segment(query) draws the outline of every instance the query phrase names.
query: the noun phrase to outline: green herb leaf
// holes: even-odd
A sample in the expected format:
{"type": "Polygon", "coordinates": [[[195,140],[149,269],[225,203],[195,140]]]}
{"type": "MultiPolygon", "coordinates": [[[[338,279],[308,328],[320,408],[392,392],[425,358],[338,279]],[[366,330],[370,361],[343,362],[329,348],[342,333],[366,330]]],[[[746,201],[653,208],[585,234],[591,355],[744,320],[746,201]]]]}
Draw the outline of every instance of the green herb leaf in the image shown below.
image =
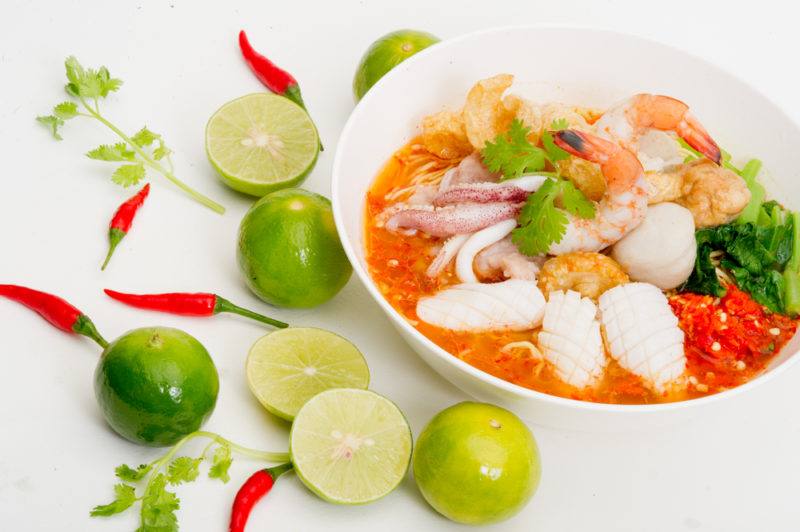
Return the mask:
{"type": "Polygon", "coordinates": [[[211,467],[208,474],[209,478],[219,478],[223,483],[227,483],[230,479],[228,472],[230,466],[232,462],[231,451],[230,447],[226,444],[222,445],[219,445],[215,450],[211,467]]]}
{"type": "Polygon", "coordinates": [[[184,456],[175,459],[170,464],[168,468],[168,480],[170,484],[177,485],[186,482],[192,482],[199,476],[199,466],[203,459],[201,458],[193,458],[184,456]]]}
{"type": "Polygon", "coordinates": [[[528,196],[518,218],[520,226],[512,232],[512,240],[523,254],[533,256],[546,253],[553,243],[559,243],[565,234],[569,219],[564,211],[581,218],[592,219],[595,215],[595,205],[578,190],[571,181],[559,179],[547,179],[541,187],[533,194],[528,196]],[[558,199],[562,208],[555,206],[558,199]]]}
{"type": "Polygon", "coordinates": [[[161,136],[151,131],[145,126],[132,137],[131,139],[137,146],[142,147],[150,146],[153,142],[161,138],[161,136]]]}
{"type": "Polygon", "coordinates": [[[136,155],[134,151],[128,149],[128,146],[124,141],[113,145],[101,145],[87,153],[86,156],[92,159],[106,161],[131,161],[135,159],[136,155]]]}
{"type": "Polygon", "coordinates": [[[585,197],[585,195],[576,187],[572,181],[566,180],[562,180],[559,182],[561,190],[561,202],[564,209],[568,212],[576,216],[586,219],[590,219],[594,218],[596,211],[594,203],[585,197]]]}
{"type": "Polygon", "coordinates": [[[145,169],[142,163],[138,163],[119,166],[112,175],[112,181],[126,188],[138,184],[145,176],[145,169]]]}
{"type": "Polygon", "coordinates": [[[547,252],[551,244],[560,242],[566,230],[568,219],[564,212],[556,208],[554,203],[560,191],[560,187],[557,180],[547,179],[543,185],[533,194],[529,196],[520,213],[518,220],[520,227],[515,229],[512,233],[512,240],[523,254],[531,256],[539,255],[547,252]]]}
{"type": "Polygon", "coordinates": [[[101,67],[97,70],[93,69],[85,69],[74,56],[69,56],[65,62],[66,75],[69,82],[64,89],[71,95],[81,98],[93,99],[106,97],[108,93],[118,90],[122,83],[121,79],[111,78],[107,67],[101,67]]]}
{"type": "Polygon", "coordinates": [[[108,504],[95,506],[90,513],[91,516],[110,516],[124,511],[133,505],[137,499],[134,487],[129,485],[120,483],[114,486],[115,496],[115,500],[108,504]]]}
{"type": "Polygon", "coordinates": [[[561,118],[553,121],[549,129],[543,133],[542,142],[544,148],[551,163],[566,159],[570,157],[570,154],[556,145],[551,131],[560,131],[568,128],[569,124],[566,119],[561,118]]]}
{"type": "Polygon", "coordinates": [[[158,140],[159,145],[153,151],[153,156],[155,160],[160,160],[165,157],[169,156],[173,151],[167,147],[160,137],[158,140]]]}
{"type": "Polygon", "coordinates": [[[145,532],[157,531],[162,532],[178,532],[177,518],[175,513],[180,507],[180,502],[174,493],[167,489],[167,477],[163,474],[158,474],[151,481],[142,499],[141,522],[140,531],[145,532]]]}
{"type": "Polygon", "coordinates": [[[58,131],[59,127],[64,126],[64,120],[56,116],[52,115],[48,115],[44,116],[37,116],[36,120],[50,129],[53,136],[56,140],[64,140],[61,136],[58,131]]]}
{"type": "Polygon", "coordinates": [[[73,102],[66,101],[56,105],[53,110],[53,115],[63,120],[67,120],[75,117],[78,113],[78,109],[77,104],[73,102]]]}
{"type": "Polygon", "coordinates": [[[482,151],[482,158],[484,163],[490,171],[502,173],[502,179],[511,179],[519,177],[525,173],[540,171],[544,169],[546,160],[546,154],[544,150],[533,145],[526,137],[531,131],[518,119],[514,119],[508,132],[498,135],[493,142],[487,142],[482,151]]]}
{"type": "Polygon", "coordinates": [[[131,482],[137,482],[144,478],[150,471],[152,469],[152,465],[148,464],[142,464],[134,469],[127,465],[124,464],[119,466],[115,469],[115,473],[118,478],[124,481],[131,482]]]}

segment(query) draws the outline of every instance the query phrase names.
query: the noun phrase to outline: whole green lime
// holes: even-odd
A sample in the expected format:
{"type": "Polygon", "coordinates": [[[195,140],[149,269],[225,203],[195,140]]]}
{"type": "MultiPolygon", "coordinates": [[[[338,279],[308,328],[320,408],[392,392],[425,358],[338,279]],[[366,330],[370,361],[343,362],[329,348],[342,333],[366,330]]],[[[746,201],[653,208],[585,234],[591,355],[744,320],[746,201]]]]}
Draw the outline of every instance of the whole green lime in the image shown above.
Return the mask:
{"type": "Polygon", "coordinates": [[[177,329],[161,327],[150,327],[130,331],[113,342],[104,350],[95,372],[95,396],[108,423],[120,435],[136,443],[154,446],[167,446],[175,443],[184,436],[199,429],[214,409],[219,387],[218,373],[210,355],[200,342],[190,335],[177,329]]]}
{"type": "Polygon", "coordinates": [[[265,302],[278,306],[300,308],[312,307],[328,301],[347,283],[352,271],[338,236],[329,200],[323,196],[300,189],[284,189],[267,195],[253,205],[240,223],[238,243],[238,264],[248,287],[265,302]]]}
{"type": "Polygon", "coordinates": [[[518,417],[505,409],[485,403],[463,402],[448,408],[436,415],[419,436],[414,453],[413,466],[415,479],[423,496],[434,509],[453,521],[468,524],[485,524],[498,522],[513,516],[524,507],[538,487],[541,471],[538,449],[532,433],[518,417]]]}
{"type": "Polygon", "coordinates": [[[353,83],[353,88],[356,101],[360,100],[364,95],[377,81],[398,64],[425,48],[440,41],[437,37],[429,33],[415,30],[406,29],[396,31],[383,36],[377,40],[370,46],[362,57],[356,72],[353,83]]]}

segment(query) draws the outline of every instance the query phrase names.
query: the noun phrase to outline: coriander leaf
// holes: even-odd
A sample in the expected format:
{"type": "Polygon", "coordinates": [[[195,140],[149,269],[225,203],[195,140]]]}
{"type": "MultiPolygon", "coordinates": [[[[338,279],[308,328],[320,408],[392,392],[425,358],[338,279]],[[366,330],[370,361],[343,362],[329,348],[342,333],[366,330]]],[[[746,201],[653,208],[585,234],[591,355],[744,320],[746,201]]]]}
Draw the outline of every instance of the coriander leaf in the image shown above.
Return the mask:
{"type": "Polygon", "coordinates": [[[169,156],[172,152],[172,150],[166,146],[160,137],[158,140],[159,146],[153,150],[153,155],[154,159],[158,161],[165,157],[169,156]]]}
{"type": "Polygon", "coordinates": [[[586,219],[590,219],[594,218],[596,211],[594,203],[585,197],[585,195],[574,185],[572,181],[566,180],[559,181],[561,189],[561,202],[565,210],[574,215],[586,219]]]}
{"type": "Polygon", "coordinates": [[[527,200],[521,211],[518,219],[520,226],[512,231],[512,240],[523,254],[531,256],[539,255],[547,252],[551,244],[560,242],[566,231],[568,219],[565,213],[555,207],[554,202],[560,191],[559,182],[553,179],[547,179],[543,185],[533,194],[528,196],[527,200]]]}
{"type": "Polygon", "coordinates": [[[551,131],[558,131],[566,129],[569,125],[566,119],[561,118],[553,121],[551,124],[550,129],[544,132],[542,138],[542,143],[544,148],[551,163],[566,159],[570,157],[569,153],[556,145],[553,138],[551,131]]]}
{"type": "Polygon", "coordinates": [[[65,62],[66,75],[69,82],[65,88],[68,93],[74,96],[78,97],[82,96],[80,90],[80,86],[86,76],[85,71],[78,61],[74,56],[69,56],[65,62]]]}
{"type": "Polygon", "coordinates": [[[482,151],[482,158],[484,163],[490,171],[502,173],[502,179],[511,179],[519,177],[524,173],[544,170],[546,158],[545,151],[533,145],[527,138],[530,131],[519,119],[514,119],[508,132],[497,135],[493,142],[487,142],[482,151]]]}
{"type": "Polygon", "coordinates": [[[136,153],[133,151],[128,149],[128,145],[123,142],[112,145],[102,145],[88,152],[86,156],[91,159],[106,161],[131,161],[135,159],[136,153]]]}
{"type": "Polygon", "coordinates": [[[94,507],[90,513],[91,516],[110,516],[124,511],[132,506],[137,500],[134,487],[129,485],[120,483],[114,486],[115,496],[115,500],[111,503],[94,507]]]}
{"type": "Polygon", "coordinates": [[[133,143],[140,147],[144,147],[149,146],[156,140],[160,139],[160,135],[155,133],[151,131],[145,126],[130,139],[134,142],[133,143]]]}
{"type": "Polygon", "coordinates": [[[56,105],[53,110],[53,115],[63,120],[74,118],[78,113],[78,109],[77,104],[73,102],[66,101],[56,105]]]}
{"type": "Polygon", "coordinates": [[[230,447],[226,444],[217,447],[215,450],[211,467],[208,474],[209,478],[219,478],[223,483],[227,483],[230,479],[228,472],[228,470],[232,462],[230,447]]]}
{"type": "Polygon", "coordinates": [[[119,166],[112,175],[112,181],[126,188],[138,184],[145,176],[145,169],[142,163],[135,164],[130,164],[119,166]]]}
{"type": "Polygon", "coordinates": [[[141,464],[135,469],[125,464],[119,466],[115,469],[115,473],[118,478],[124,481],[132,482],[136,482],[144,478],[149,473],[152,468],[152,465],[146,464],[141,464]]]}
{"type": "Polygon", "coordinates": [[[168,468],[168,482],[173,485],[177,485],[186,482],[192,482],[199,476],[199,466],[203,458],[193,458],[184,456],[174,459],[168,468]]]}
{"type": "Polygon", "coordinates": [[[50,129],[53,136],[56,140],[63,140],[63,138],[58,131],[59,127],[64,126],[64,120],[56,116],[52,115],[45,116],[37,116],[36,120],[50,129]]]}
{"type": "Polygon", "coordinates": [[[117,91],[123,83],[119,78],[111,78],[108,69],[104,66],[98,70],[97,75],[100,85],[100,96],[106,97],[108,93],[117,91]]]}
{"type": "Polygon", "coordinates": [[[163,474],[158,474],[150,483],[142,499],[141,518],[141,525],[139,530],[143,532],[157,531],[162,532],[178,532],[177,518],[175,513],[180,507],[180,501],[173,492],[167,490],[167,477],[163,474]]]}

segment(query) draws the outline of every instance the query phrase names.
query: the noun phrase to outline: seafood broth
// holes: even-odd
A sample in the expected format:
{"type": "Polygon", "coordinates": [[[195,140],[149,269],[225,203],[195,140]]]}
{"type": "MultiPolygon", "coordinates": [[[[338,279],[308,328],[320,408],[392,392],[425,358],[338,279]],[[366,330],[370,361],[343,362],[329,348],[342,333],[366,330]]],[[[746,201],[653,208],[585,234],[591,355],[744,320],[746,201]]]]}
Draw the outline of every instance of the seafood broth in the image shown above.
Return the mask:
{"type": "MultiPolygon", "coordinates": [[[[373,182],[366,199],[365,234],[366,261],[372,278],[387,301],[415,328],[446,351],[479,369],[517,385],[558,396],[586,401],[625,404],[641,404],[678,401],[705,396],[742,384],[760,373],[782,346],[792,338],[797,324],[787,319],[780,320],[780,334],[768,340],[774,344],[773,349],[760,356],[752,357],[746,368],[735,364],[726,370],[709,364],[696,347],[687,348],[687,375],[701,386],[689,386],[666,393],[658,393],[646,387],[640,378],[610,360],[602,380],[596,387],[577,388],[566,383],[556,376],[551,366],[543,360],[532,357],[525,347],[514,347],[514,343],[535,341],[539,328],[527,331],[471,332],[457,332],[434,326],[420,320],[416,313],[416,307],[421,297],[432,295],[446,287],[460,283],[452,264],[434,279],[426,276],[426,270],[442,244],[442,239],[428,236],[423,231],[411,236],[393,232],[382,226],[380,214],[393,204],[407,199],[416,185],[437,184],[445,171],[456,166],[457,160],[443,160],[427,152],[417,137],[395,153],[373,182]]],[[[691,313],[686,313],[681,325],[690,328],[691,313]]],[[[707,304],[713,304],[713,298],[708,298],[707,304]]]]}

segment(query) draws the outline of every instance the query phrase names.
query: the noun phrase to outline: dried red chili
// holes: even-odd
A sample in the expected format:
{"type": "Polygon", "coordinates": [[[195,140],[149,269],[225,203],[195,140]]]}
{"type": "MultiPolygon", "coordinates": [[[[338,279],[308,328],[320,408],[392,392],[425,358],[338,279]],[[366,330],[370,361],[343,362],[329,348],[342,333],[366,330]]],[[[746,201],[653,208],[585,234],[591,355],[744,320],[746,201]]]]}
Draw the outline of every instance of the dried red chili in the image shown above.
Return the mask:
{"type": "Polygon", "coordinates": [[[289,327],[287,323],[268,317],[240,307],[213,293],[177,293],[145,294],[141,295],[123,293],[108,289],[104,289],[105,293],[110,297],[127,305],[138,308],[157,311],[186,316],[210,316],[224,312],[234,313],[279,328],[289,327]]]}
{"type": "Polygon", "coordinates": [[[262,498],[271,490],[276,480],[279,476],[292,468],[292,463],[287,463],[276,467],[260,470],[254,473],[242,486],[238,491],[233,503],[229,528],[229,532],[243,532],[253,507],[262,498]]]}
{"type": "Polygon", "coordinates": [[[7,284],[0,284],[0,295],[23,305],[38,313],[51,324],[59,329],[69,333],[82,335],[92,339],[104,349],[109,343],[102,337],[89,317],[84,314],[78,309],[60,297],[23,286],[7,284]]]}
{"type": "Polygon", "coordinates": [[[110,249],[100,270],[105,270],[117,246],[127,234],[131,227],[137,212],[149,195],[150,187],[149,182],[135,195],[119,206],[110,223],[109,230],[110,249]]]}

